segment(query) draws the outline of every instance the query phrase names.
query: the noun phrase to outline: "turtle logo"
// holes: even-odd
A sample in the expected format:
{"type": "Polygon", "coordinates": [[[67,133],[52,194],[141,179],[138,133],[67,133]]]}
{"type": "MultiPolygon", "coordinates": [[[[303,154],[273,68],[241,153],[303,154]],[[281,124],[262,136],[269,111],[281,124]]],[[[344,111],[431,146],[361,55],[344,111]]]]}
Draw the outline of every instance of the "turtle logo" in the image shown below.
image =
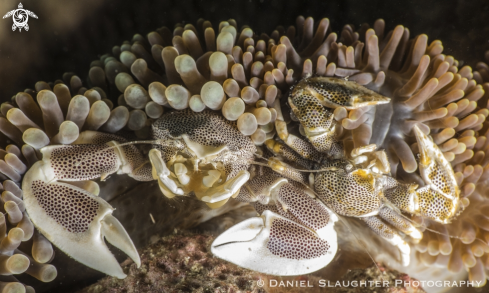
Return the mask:
{"type": "Polygon", "coordinates": [[[13,16],[13,23],[12,30],[15,31],[17,27],[18,28],[20,33],[23,27],[27,32],[30,29],[27,23],[28,21],[29,16],[33,17],[37,19],[37,15],[32,12],[28,10],[23,9],[23,5],[19,2],[18,9],[10,11],[5,16],[4,14],[3,19],[13,16]]]}

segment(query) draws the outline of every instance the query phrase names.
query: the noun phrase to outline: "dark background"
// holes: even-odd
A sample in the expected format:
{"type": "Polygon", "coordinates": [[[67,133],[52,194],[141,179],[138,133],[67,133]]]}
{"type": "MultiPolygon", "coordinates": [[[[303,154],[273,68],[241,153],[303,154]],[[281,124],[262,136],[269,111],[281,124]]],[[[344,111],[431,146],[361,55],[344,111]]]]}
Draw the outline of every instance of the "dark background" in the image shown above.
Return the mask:
{"type": "MultiPolygon", "coordinates": [[[[28,87],[32,88],[37,80],[52,81],[61,77],[64,72],[72,71],[84,78],[88,71],[90,62],[102,54],[110,52],[112,47],[132,38],[135,33],[145,34],[164,25],[172,29],[175,23],[195,23],[198,18],[210,19],[217,26],[220,21],[235,18],[239,26],[247,23],[257,32],[265,32],[270,34],[277,25],[292,26],[297,15],[313,16],[316,20],[326,16],[330,19],[333,31],[339,32],[344,24],[352,24],[357,27],[365,22],[372,24],[377,18],[383,18],[386,22],[388,31],[398,24],[402,24],[411,30],[411,36],[426,32],[430,40],[439,39],[443,41],[446,54],[453,55],[459,60],[472,65],[483,58],[484,51],[489,49],[489,1],[475,0],[434,0],[388,1],[384,0],[368,1],[363,0],[319,1],[249,0],[205,1],[199,0],[139,1],[91,0],[77,1],[55,0],[27,0],[22,2],[25,8],[39,15],[38,19],[29,18],[30,31],[11,31],[12,19],[0,19],[0,101],[6,101],[17,92],[28,87]]],[[[9,11],[17,8],[18,0],[1,0],[0,5],[0,14],[3,15],[9,11]]]]}
{"type": "MultiPolygon", "coordinates": [[[[399,23],[409,28],[412,36],[426,32],[430,42],[436,39],[442,40],[445,54],[453,55],[463,64],[474,65],[484,58],[484,52],[489,49],[489,0],[438,0],[388,1],[384,0],[298,1],[271,0],[219,1],[186,0],[146,1],[85,0],[81,1],[51,0],[23,0],[24,8],[34,12],[39,18],[29,18],[29,31],[12,31],[12,18],[0,19],[0,102],[8,101],[12,96],[26,88],[33,88],[36,81],[53,81],[60,78],[64,72],[73,71],[85,80],[90,62],[111,51],[112,47],[132,38],[135,33],[146,34],[164,25],[172,29],[176,23],[195,23],[199,17],[212,21],[215,27],[222,21],[233,17],[240,27],[246,23],[257,33],[265,32],[269,34],[279,25],[287,26],[295,24],[296,16],[313,17],[317,20],[328,16],[333,31],[339,32],[345,24],[352,24],[358,27],[365,22],[372,24],[377,18],[383,18],[389,31],[399,23]]],[[[96,274],[71,260],[61,252],[57,252],[58,279],[49,284],[41,284],[27,276],[22,280],[35,286],[38,292],[64,292],[85,286],[102,274],[96,274]],[[75,271],[82,276],[86,274],[91,276],[75,282],[68,276],[67,270],[75,271]]],[[[0,0],[0,16],[17,8],[18,0],[0,0]]]]}

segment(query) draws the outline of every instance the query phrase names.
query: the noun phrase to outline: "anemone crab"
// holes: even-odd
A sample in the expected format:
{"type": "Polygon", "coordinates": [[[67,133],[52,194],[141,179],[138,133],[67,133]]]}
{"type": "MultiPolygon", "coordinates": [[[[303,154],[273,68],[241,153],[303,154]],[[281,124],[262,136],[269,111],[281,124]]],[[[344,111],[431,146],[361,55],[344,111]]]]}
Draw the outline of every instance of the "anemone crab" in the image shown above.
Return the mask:
{"type": "Polygon", "coordinates": [[[243,221],[220,235],[212,244],[212,252],[217,256],[246,268],[273,275],[295,275],[309,273],[324,267],[332,260],[338,249],[334,224],[341,217],[357,217],[364,221],[367,226],[398,248],[403,265],[409,264],[410,248],[401,235],[408,235],[419,240],[423,235],[400,211],[420,215],[445,224],[460,210],[459,190],[452,168],[432,139],[418,127],[414,125],[414,133],[420,150],[419,167],[425,186],[420,188],[415,184],[401,182],[390,176],[390,169],[386,153],[373,144],[354,149],[348,154],[338,139],[337,123],[332,110],[338,107],[352,109],[389,103],[389,99],[351,81],[336,78],[306,77],[291,89],[288,102],[304,133],[304,139],[291,133],[283,118],[281,100],[275,100],[274,107],[277,112],[275,123],[278,136],[267,140],[264,147],[258,147],[238,130],[236,123],[227,120],[217,113],[206,110],[199,113],[188,110],[168,112],[152,123],[152,141],[129,141],[120,136],[93,131],[84,131],[72,145],[50,145],[41,149],[42,160],[35,163],[25,175],[22,184],[26,209],[33,223],[51,242],[76,260],[92,268],[119,278],[126,276],[104,242],[104,238],[127,254],[140,266],[139,256],[130,238],[118,220],[111,215],[113,208],[98,196],[98,185],[91,180],[99,178],[103,180],[112,173],[126,174],[140,181],[157,180],[162,193],[168,197],[194,195],[212,207],[222,206],[230,197],[253,204],[260,216],[243,221]],[[146,158],[136,147],[137,143],[151,143],[153,147],[146,158]]]}

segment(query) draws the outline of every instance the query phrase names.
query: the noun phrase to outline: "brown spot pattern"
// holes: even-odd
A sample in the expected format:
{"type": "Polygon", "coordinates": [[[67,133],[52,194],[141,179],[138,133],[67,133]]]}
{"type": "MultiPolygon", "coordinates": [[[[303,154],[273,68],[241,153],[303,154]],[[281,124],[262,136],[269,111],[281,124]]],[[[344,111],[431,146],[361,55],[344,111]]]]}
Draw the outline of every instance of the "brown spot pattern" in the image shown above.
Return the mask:
{"type": "Polygon", "coordinates": [[[313,232],[309,231],[294,223],[281,219],[275,219],[272,223],[270,231],[270,239],[267,246],[271,253],[278,256],[293,259],[309,259],[321,257],[327,253],[330,247],[329,243],[326,241],[317,237],[313,232]]]}
{"type": "Polygon", "coordinates": [[[33,193],[39,204],[46,212],[51,217],[59,224],[65,228],[70,232],[75,233],[81,233],[87,231],[90,224],[97,214],[99,203],[82,192],[69,187],[57,184],[47,184],[40,180],[35,180],[32,184],[33,193]]]}

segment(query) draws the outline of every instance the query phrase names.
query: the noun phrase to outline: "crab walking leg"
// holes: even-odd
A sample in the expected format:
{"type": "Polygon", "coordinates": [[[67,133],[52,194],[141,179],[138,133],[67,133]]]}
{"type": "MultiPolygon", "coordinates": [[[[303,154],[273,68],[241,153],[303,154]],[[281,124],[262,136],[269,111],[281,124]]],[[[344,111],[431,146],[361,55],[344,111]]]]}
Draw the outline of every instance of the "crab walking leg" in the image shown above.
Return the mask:
{"type": "Polygon", "coordinates": [[[399,230],[406,234],[411,236],[414,240],[418,240],[422,239],[423,234],[410,222],[405,218],[400,215],[400,214],[390,207],[384,206],[379,211],[379,216],[394,227],[399,230]]]}
{"type": "Polygon", "coordinates": [[[26,210],[33,223],[46,238],[72,258],[92,268],[112,276],[122,278],[126,276],[103,240],[104,236],[113,244],[123,250],[139,265],[139,259],[138,254],[132,242],[122,227],[111,215],[113,208],[101,198],[83,189],[73,185],[55,181],[51,182],[47,179],[52,178],[52,173],[45,175],[45,169],[51,172],[44,161],[37,161],[25,175],[22,185],[26,210]]]}
{"type": "Polygon", "coordinates": [[[302,139],[288,132],[287,125],[284,120],[279,100],[275,100],[274,107],[277,112],[277,117],[275,123],[277,133],[282,141],[301,156],[304,158],[315,161],[321,160],[319,159],[322,158],[322,154],[309,142],[302,139]]]}
{"type": "Polygon", "coordinates": [[[390,243],[395,246],[397,246],[401,254],[401,262],[403,266],[408,266],[410,262],[410,246],[401,238],[399,234],[398,234],[389,227],[381,220],[375,216],[369,217],[361,217],[360,219],[364,221],[368,226],[371,229],[380,236],[385,239],[390,243]]]}
{"type": "Polygon", "coordinates": [[[323,230],[322,236],[310,228],[297,223],[270,211],[266,209],[261,216],[248,219],[232,227],[215,239],[211,247],[212,253],[218,257],[243,267],[263,273],[275,275],[299,275],[313,272],[322,268],[331,262],[337,250],[337,236],[333,226],[336,220],[333,216],[323,230]]]}
{"type": "MultiPolygon", "coordinates": [[[[286,161],[293,162],[303,167],[303,169],[311,170],[313,168],[314,162],[320,162],[322,157],[312,158],[309,160],[301,156],[294,150],[288,146],[278,141],[272,140],[274,139],[265,140],[265,144],[268,150],[277,156],[283,157],[286,161]]],[[[316,152],[316,154],[320,154],[316,152]]]]}
{"type": "Polygon", "coordinates": [[[288,164],[284,162],[283,162],[276,157],[272,157],[268,159],[268,166],[274,171],[289,179],[302,183],[306,185],[308,184],[308,175],[306,175],[306,173],[299,171],[288,164]]]}
{"type": "Polygon", "coordinates": [[[456,215],[460,207],[460,202],[459,197],[460,191],[452,168],[440,150],[433,141],[416,126],[414,126],[414,130],[420,151],[419,167],[421,176],[427,185],[418,189],[418,185],[397,183],[393,184],[384,190],[385,197],[402,210],[413,214],[425,216],[431,219],[444,224],[449,223],[452,217],[456,215]]]}
{"type": "Polygon", "coordinates": [[[459,208],[459,198],[460,192],[453,170],[451,166],[433,140],[421,131],[416,124],[414,130],[420,151],[420,158],[419,167],[421,176],[427,185],[416,192],[418,199],[418,203],[421,214],[442,223],[449,223],[451,218],[456,214],[459,208]],[[443,209],[439,209],[441,203],[443,209]]]}
{"type": "MultiPolygon", "coordinates": [[[[320,77],[302,79],[293,89],[288,99],[289,104],[293,112],[300,122],[304,129],[306,136],[316,150],[337,158],[343,156],[343,149],[341,144],[336,137],[340,126],[334,118],[334,115],[331,109],[342,107],[351,110],[369,106],[388,103],[390,99],[382,96],[353,82],[341,79],[320,77]]],[[[288,135],[285,123],[279,109],[279,102],[274,105],[277,112],[276,129],[281,139],[288,145],[295,149],[292,144],[297,143],[297,137],[288,135]]]]}
{"type": "Polygon", "coordinates": [[[275,204],[273,202],[269,205],[270,200],[274,194],[278,192],[278,191],[282,185],[288,182],[286,179],[273,172],[270,168],[259,166],[258,175],[253,178],[246,183],[243,188],[241,188],[236,198],[238,201],[247,202],[253,203],[259,214],[264,210],[270,207],[275,207],[275,204]]]}
{"type": "MultiPolygon", "coordinates": [[[[318,98],[300,87],[296,87],[289,97],[288,101],[293,112],[303,127],[306,136],[316,150],[334,157],[339,157],[343,156],[343,148],[340,142],[338,142],[336,137],[339,125],[336,121],[332,112],[323,106],[318,98]]],[[[293,148],[289,142],[284,140],[283,135],[280,135],[282,128],[280,129],[276,127],[280,137],[290,146],[293,148]]],[[[276,120],[279,120],[278,115],[276,120]]]]}
{"type": "Polygon", "coordinates": [[[344,107],[348,110],[353,110],[368,106],[389,103],[390,99],[375,92],[353,81],[349,81],[345,79],[326,77],[312,77],[301,80],[294,88],[292,95],[298,95],[298,96],[306,94],[315,97],[321,105],[330,108],[344,107]]]}

